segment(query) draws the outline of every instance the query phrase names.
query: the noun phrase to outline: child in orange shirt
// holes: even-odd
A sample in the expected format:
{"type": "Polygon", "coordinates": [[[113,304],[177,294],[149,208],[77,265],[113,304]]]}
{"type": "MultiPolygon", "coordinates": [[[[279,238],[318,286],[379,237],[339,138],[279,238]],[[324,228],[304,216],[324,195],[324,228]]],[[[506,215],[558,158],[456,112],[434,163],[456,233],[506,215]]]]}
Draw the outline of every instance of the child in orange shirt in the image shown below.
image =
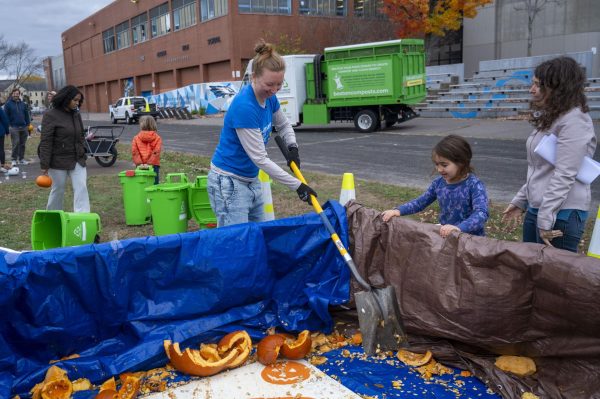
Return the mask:
{"type": "Polygon", "coordinates": [[[162,141],[157,132],[157,125],[155,119],[151,116],[143,116],[140,120],[140,127],[141,131],[132,139],[132,158],[135,165],[147,168],[151,165],[156,173],[154,184],[159,184],[160,155],[162,146],[162,141]]]}

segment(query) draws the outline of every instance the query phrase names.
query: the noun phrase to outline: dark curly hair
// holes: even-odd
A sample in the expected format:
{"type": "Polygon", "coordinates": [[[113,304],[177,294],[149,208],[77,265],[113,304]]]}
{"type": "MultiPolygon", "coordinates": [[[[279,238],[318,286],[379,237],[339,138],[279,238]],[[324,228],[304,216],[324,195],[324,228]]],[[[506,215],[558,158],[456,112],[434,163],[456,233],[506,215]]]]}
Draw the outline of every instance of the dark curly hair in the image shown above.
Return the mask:
{"type": "Polygon", "coordinates": [[[533,74],[539,81],[540,88],[542,99],[538,101],[531,101],[531,107],[533,111],[530,118],[530,122],[539,130],[545,130],[549,129],[556,119],[566,112],[576,107],[580,107],[582,112],[587,113],[589,110],[584,90],[586,78],[584,70],[573,58],[562,56],[544,62],[537,66],[533,74]]]}
{"type": "Polygon", "coordinates": [[[59,90],[56,94],[52,99],[52,104],[54,108],[63,110],[69,106],[70,101],[78,95],[82,95],[78,105],[80,108],[84,99],[83,93],[76,87],[72,85],[68,85],[59,90]]]}

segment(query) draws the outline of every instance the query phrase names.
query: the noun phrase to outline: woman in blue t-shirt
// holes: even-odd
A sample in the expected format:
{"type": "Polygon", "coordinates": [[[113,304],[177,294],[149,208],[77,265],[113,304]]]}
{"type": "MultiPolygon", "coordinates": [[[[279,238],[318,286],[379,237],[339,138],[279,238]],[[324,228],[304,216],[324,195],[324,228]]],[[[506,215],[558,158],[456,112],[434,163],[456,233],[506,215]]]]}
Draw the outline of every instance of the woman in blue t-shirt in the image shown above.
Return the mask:
{"type": "Polygon", "coordinates": [[[211,206],[217,218],[218,227],[252,221],[257,222],[262,221],[264,217],[263,202],[260,182],[257,177],[260,168],[273,179],[296,191],[302,201],[309,202],[310,195],[318,195],[311,188],[286,172],[269,159],[265,146],[274,128],[285,142],[292,160],[300,168],[300,160],[294,131],[281,109],[276,94],[284,84],[285,62],[269,43],[259,42],[255,48],[255,56],[252,61],[252,71],[251,84],[243,87],[233,100],[226,114],[219,141],[211,162],[207,189],[211,206]]]}
{"type": "Polygon", "coordinates": [[[441,176],[435,179],[426,192],[417,198],[395,208],[382,213],[383,222],[389,221],[392,217],[417,213],[423,210],[437,199],[440,207],[439,219],[441,226],[440,235],[445,238],[453,231],[459,231],[475,235],[485,236],[484,226],[488,218],[488,199],[484,185],[473,173],[470,163],[472,156],[472,151],[468,142],[459,135],[449,135],[442,139],[434,148],[432,152],[432,160],[437,171],[441,176]]]}

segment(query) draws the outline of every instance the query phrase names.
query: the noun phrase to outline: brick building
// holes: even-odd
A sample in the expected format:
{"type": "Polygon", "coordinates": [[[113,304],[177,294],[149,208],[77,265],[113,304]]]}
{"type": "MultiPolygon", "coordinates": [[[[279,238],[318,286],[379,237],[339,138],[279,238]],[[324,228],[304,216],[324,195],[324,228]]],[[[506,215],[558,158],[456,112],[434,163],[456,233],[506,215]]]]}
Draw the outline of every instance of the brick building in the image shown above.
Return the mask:
{"type": "Polygon", "coordinates": [[[394,38],[394,28],[379,12],[380,0],[117,0],[61,34],[67,83],[81,87],[86,98],[85,107],[92,112],[103,112],[127,90],[134,95],[156,94],[194,83],[240,80],[249,59],[253,57],[253,48],[258,39],[263,38],[282,47],[296,47],[307,53],[317,53],[329,46],[394,38]]]}

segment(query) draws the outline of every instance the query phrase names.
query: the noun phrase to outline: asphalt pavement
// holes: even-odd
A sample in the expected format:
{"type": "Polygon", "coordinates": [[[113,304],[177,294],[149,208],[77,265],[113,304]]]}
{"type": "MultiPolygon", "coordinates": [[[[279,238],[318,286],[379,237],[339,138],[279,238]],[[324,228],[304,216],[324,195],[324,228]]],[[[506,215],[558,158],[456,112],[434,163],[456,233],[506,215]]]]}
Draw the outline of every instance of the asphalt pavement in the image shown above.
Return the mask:
{"type": "MultiPolygon", "coordinates": [[[[346,172],[352,172],[356,178],[425,189],[435,176],[431,174],[433,168],[430,156],[431,150],[440,137],[450,134],[458,134],[467,137],[473,148],[473,164],[479,177],[486,185],[490,199],[497,202],[508,202],[525,181],[527,165],[525,147],[525,142],[532,129],[527,121],[516,120],[418,118],[378,132],[367,134],[357,132],[351,123],[336,123],[325,126],[299,126],[296,130],[303,170],[341,175],[346,172]]],[[[190,120],[158,120],[159,130],[165,149],[211,157],[218,142],[223,119],[221,115],[190,120]]],[[[103,168],[89,159],[88,174],[115,173],[132,167],[128,162],[120,160],[113,167],[103,168]]],[[[84,120],[91,125],[110,125],[108,114],[83,113],[84,120]]],[[[121,142],[129,142],[139,130],[138,125],[125,125],[121,123],[117,126],[124,127],[121,142]]],[[[270,157],[280,164],[284,164],[283,158],[272,139],[267,147],[270,157]]],[[[25,168],[27,179],[34,178],[39,171],[39,162],[35,161],[25,168]]],[[[596,182],[591,185],[594,210],[600,200],[600,183],[596,182]]],[[[596,133],[600,135],[600,124],[595,124],[596,133]]],[[[600,160],[600,151],[596,151],[596,159],[600,160]]],[[[18,180],[12,176],[11,181],[18,180]]]]}

